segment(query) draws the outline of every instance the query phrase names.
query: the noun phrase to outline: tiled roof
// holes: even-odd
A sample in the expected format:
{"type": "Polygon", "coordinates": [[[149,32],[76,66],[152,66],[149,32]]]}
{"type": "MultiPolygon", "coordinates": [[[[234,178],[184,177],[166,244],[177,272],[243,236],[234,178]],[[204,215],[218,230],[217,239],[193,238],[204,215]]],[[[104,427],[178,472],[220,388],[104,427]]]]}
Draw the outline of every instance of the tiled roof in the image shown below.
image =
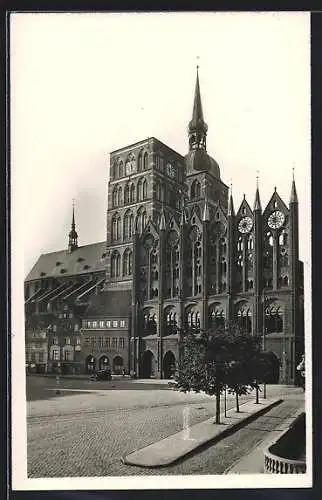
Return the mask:
{"type": "Polygon", "coordinates": [[[96,272],[105,270],[105,264],[106,242],[102,242],[81,246],[70,253],[66,250],[62,250],[55,252],[44,254],[42,254],[27,276],[25,282],[48,277],[60,277],[73,275],[77,275],[96,272]]]}
{"type": "Polygon", "coordinates": [[[91,297],[91,302],[85,314],[85,318],[114,317],[119,318],[124,318],[129,316],[131,311],[131,299],[132,295],[130,290],[120,290],[118,291],[107,291],[95,296],[91,297]]]}

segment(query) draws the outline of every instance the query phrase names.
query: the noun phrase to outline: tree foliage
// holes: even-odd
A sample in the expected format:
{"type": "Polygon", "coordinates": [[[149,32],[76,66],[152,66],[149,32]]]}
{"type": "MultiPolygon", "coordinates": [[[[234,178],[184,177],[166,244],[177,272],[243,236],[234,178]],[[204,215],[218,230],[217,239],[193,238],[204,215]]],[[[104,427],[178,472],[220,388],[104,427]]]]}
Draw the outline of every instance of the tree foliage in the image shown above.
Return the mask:
{"type": "Polygon", "coordinates": [[[243,332],[236,324],[230,323],[225,326],[205,332],[189,330],[183,338],[183,346],[177,378],[178,385],[183,392],[192,391],[198,392],[202,391],[207,394],[216,396],[216,423],[220,423],[220,395],[227,386],[229,392],[236,394],[236,402],[237,412],[239,409],[238,396],[245,394],[254,388],[258,388],[259,376],[259,362],[261,339],[243,332]]]}

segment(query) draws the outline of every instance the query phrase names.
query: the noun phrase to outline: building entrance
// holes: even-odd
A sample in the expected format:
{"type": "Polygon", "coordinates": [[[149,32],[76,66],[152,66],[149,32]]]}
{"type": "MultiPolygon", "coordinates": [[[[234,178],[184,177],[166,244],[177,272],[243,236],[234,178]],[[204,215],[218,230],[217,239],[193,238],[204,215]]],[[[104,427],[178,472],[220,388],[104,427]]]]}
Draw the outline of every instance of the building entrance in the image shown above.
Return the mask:
{"type": "Polygon", "coordinates": [[[150,378],[153,374],[153,367],[154,357],[152,352],[148,350],[143,353],[141,364],[141,372],[140,377],[143,378],[150,378]]]}
{"type": "Polygon", "coordinates": [[[163,359],[163,378],[168,379],[175,375],[175,361],[176,363],[175,357],[172,351],[167,351],[163,359]]]}

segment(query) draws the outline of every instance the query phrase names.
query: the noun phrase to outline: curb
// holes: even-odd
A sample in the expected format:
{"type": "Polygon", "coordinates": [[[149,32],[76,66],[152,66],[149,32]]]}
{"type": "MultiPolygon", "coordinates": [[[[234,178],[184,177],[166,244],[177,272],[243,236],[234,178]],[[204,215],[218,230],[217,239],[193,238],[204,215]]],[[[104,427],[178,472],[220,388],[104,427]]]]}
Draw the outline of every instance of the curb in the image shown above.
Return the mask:
{"type": "MultiPolygon", "coordinates": [[[[269,404],[264,407],[240,420],[240,421],[232,424],[228,424],[228,427],[220,432],[216,435],[205,439],[193,448],[172,459],[170,458],[166,463],[149,465],[141,463],[142,464],[134,463],[129,457],[134,453],[135,453],[145,449],[172,437],[183,431],[180,431],[173,435],[151,444],[138,450],[134,450],[121,458],[122,463],[126,465],[130,465],[143,468],[156,468],[167,467],[178,462],[184,458],[192,455],[198,451],[216,443],[232,434],[264,414],[276,406],[282,403],[283,399],[279,398],[274,400],[269,404]]],[[[213,421],[214,416],[207,420],[213,421]]],[[[207,421],[196,424],[197,426],[207,421]]],[[[221,413],[221,417],[225,416],[221,413]]],[[[196,427],[194,425],[190,428],[196,427]]]]}

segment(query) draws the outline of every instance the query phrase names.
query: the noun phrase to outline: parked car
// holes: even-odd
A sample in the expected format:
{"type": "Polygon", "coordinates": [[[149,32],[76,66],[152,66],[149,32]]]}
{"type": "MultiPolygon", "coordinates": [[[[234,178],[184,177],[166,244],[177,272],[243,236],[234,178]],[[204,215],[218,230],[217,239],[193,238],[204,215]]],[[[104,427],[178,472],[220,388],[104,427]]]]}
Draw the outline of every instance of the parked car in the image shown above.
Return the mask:
{"type": "Polygon", "coordinates": [[[91,375],[90,379],[93,380],[97,381],[102,380],[112,380],[112,376],[111,371],[107,369],[108,370],[100,370],[95,373],[91,375]]]}

